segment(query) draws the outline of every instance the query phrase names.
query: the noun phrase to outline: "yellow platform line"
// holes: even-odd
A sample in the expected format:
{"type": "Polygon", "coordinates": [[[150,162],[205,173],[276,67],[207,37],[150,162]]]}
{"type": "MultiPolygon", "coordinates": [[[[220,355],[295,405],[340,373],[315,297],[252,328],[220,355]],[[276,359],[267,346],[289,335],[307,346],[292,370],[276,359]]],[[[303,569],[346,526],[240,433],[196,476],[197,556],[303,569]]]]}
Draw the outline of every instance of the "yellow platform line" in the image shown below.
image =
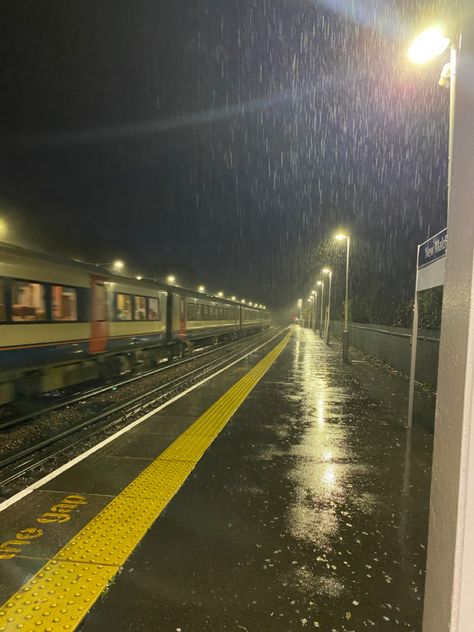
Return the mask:
{"type": "Polygon", "coordinates": [[[204,453],[288,343],[291,333],[288,333],[282,341],[221,397],[83,528],[17,592],[0,609],[0,632],[53,632],[74,630],[119,570],[150,527],[182,485],[204,453]]]}

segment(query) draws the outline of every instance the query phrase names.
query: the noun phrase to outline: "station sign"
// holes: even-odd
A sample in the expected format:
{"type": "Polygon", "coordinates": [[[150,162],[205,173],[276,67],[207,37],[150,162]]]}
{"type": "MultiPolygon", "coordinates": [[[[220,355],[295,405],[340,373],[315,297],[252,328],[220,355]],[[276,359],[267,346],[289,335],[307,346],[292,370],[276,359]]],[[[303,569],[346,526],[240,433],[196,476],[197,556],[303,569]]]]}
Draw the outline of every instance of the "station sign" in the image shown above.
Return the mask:
{"type": "Polygon", "coordinates": [[[432,237],[422,244],[420,246],[418,256],[418,268],[421,268],[432,263],[446,255],[447,241],[447,227],[436,235],[432,237]]]}
{"type": "Polygon", "coordinates": [[[444,285],[445,269],[445,260],[447,245],[447,230],[446,228],[441,231],[423,243],[418,246],[416,292],[444,285]]]}
{"type": "Polygon", "coordinates": [[[411,342],[411,356],[410,365],[408,417],[407,427],[411,429],[413,421],[413,414],[415,387],[416,361],[418,330],[419,307],[418,302],[418,293],[424,290],[444,286],[447,243],[447,227],[418,246],[417,253],[416,283],[415,288],[413,318],[411,342]]]}

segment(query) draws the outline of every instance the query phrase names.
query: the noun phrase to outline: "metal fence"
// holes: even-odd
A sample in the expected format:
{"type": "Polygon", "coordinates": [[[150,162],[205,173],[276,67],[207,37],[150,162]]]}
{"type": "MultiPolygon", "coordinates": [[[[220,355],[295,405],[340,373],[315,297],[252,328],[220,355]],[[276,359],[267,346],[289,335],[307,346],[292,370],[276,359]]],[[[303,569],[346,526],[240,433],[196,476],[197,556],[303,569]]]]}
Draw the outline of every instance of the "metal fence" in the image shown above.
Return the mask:
{"type": "MultiPolygon", "coordinates": [[[[409,375],[411,349],[411,329],[385,326],[380,325],[358,324],[349,324],[349,344],[359,350],[378,359],[385,364],[404,374],[409,375]]],[[[418,339],[416,375],[416,381],[428,384],[436,388],[437,380],[439,345],[439,332],[419,330],[418,339]]],[[[342,337],[343,323],[338,321],[331,321],[331,333],[340,338],[342,337]]]]}

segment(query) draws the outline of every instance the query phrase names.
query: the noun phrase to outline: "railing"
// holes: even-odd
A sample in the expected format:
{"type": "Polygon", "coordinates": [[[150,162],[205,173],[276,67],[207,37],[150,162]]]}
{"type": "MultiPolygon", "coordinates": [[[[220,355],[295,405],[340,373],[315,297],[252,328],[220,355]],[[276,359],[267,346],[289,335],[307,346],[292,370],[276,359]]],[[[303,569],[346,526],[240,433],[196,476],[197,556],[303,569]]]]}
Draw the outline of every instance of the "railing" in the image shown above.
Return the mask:
{"type": "MultiPolygon", "coordinates": [[[[411,347],[411,329],[377,325],[357,324],[349,324],[349,344],[359,350],[378,359],[385,364],[404,374],[409,375],[411,347]]],[[[420,330],[418,338],[416,380],[430,385],[436,388],[437,382],[439,343],[438,332],[432,331],[420,330]]],[[[338,337],[342,337],[343,323],[336,321],[331,321],[331,332],[338,337]]]]}

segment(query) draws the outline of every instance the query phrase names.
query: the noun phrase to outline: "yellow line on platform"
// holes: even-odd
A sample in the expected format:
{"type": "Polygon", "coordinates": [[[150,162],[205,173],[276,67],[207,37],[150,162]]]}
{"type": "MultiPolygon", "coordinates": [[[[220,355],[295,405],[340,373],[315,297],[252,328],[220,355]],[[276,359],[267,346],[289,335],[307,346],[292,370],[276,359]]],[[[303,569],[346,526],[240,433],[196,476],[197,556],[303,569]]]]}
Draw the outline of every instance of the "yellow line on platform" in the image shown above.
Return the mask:
{"type": "Polygon", "coordinates": [[[160,514],[179,489],[207,449],[286,346],[291,336],[289,332],[282,341],[221,397],[75,536],[0,608],[0,632],[29,632],[38,631],[45,632],[72,631],[76,628],[160,514]]]}

